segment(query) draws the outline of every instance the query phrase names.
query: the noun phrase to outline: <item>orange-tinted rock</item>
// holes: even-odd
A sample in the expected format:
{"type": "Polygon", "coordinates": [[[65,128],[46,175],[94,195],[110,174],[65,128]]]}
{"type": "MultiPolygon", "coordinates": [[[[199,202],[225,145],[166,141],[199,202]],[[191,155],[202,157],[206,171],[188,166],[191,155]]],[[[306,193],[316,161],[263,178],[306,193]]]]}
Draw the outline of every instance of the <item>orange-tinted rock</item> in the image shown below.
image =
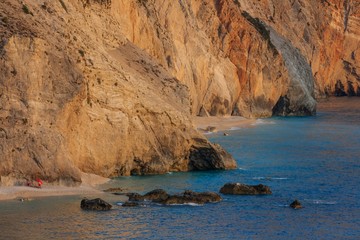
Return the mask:
{"type": "Polygon", "coordinates": [[[85,5],[78,1],[64,1],[66,8],[57,1],[48,2],[43,6],[37,2],[25,2],[32,15],[22,12],[22,4],[12,1],[1,1],[0,6],[1,20],[6,14],[7,24],[0,23],[1,42],[0,47],[0,137],[0,176],[8,176],[16,178],[33,178],[38,177],[51,182],[64,179],[79,182],[81,171],[106,176],[156,174],[172,171],[187,171],[193,169],[191,152],[200,140],[201,145],[216,152],[216,159],[198,159],[198,161],[212,161],[213,165],[201,164],[205,167],[235,168],[236,164],[233,158],[218,146],[214,146],[192,128],[190,111],[189,87],[183,84],[153,57],[126,39],[123,26],[131,21],[117,19],[126,9],[119,11],[118,6],[130,4],[127,12],[138,11],[146,15],[138,1],[113,1],[105,3],[101,1],[89,1],[85,5]]]}
{"type": "Polygon", "coordinates": [[[359,45],[360,39],[360,3],[356,0],[333,0],[319,1],[315,0],[305,1],[287,1],[275,0],[253,1],[239,0],[241,8],[249,12],[252,16],[257,17],[273,28],[280,34],[293,44],[293,46],[299,50],[311,67],[313,75],[315,79],[316,93],[317,97],[328,95],[339,95],[341,88],[346,95],[359,95],[358,92],[360,81],[360,67],[358,63],[360,59],[359,45]]]}
{"type": "Polygon", "coordinates": [[[355,0],[299,1],[266,0],[262,1],[233,0],[205,1],[114,0],[48,1],[41,3],[37,1],[19,1],[5,0],[0,3],[0,176],[27,177],[41,177],[49,182],[64,179],[79,182],[81,171],[107,176],[138,174],[150,174],[210,168],[226,169],[235,167],[235,161],[218,146],[211,144],[192,128],[191,115],[240,115],[248,117],[264,117],[274,115],[309,115],[315,112],[314,95],[360,95],[359,64],[360,4],[355,0]],[[203,160],[205,156],[215,156],[214,160],[203,160]]]}

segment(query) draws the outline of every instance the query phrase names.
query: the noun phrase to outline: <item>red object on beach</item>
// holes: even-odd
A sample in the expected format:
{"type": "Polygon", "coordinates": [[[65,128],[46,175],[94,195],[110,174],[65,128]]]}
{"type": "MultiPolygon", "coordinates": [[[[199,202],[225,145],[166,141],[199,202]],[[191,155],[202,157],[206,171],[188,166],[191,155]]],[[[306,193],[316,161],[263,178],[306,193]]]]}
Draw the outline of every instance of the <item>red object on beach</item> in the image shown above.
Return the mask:
{"type": "Polygon", "coordinates": [[[37,178],[36,180],[38,184],[38,185],[40,188],[43,183],[41,179],[37,178]]]}

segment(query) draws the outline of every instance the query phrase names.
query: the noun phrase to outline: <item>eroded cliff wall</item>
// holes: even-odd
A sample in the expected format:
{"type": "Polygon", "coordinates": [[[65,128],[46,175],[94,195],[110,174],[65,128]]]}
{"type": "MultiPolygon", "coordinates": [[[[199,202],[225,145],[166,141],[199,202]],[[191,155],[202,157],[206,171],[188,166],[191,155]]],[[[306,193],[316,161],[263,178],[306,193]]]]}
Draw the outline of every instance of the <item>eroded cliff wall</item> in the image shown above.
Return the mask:
{"type": "Polygon", "coordinates": [[[4,180],[7,176],[18,178],[31,178],[40,177],[48,181],[68,180],[73,181],[80,181],[80,171],[106,176],[146,174],[157,174],[169,171],[179,171],[234,168],[237,164],[220,146],[211,144],[195,130],[191,123],[189,89],[177,79],[155,59],[126,39],[120,30],[121,26],[112,15],[110,1],[46,1],[41,4],[37,1],[9,1],[1,3],[1,28],[0,95],[1,99],[0,112],[0,174],[4,180]]]}
{"type": "Polygon", "coordinates": [[[262,1],[222,0],[166,1],[152,0],[5,0],[0,3],[0,175],[20,178],[40,176],[50,181],[65,179],[80,181],[80,171],[108,176],[138,174],[150,174],[201,169],[223,169],[235,167],[235,161],[217,145],[211,144],[194,130],[191,121],[191,115],[239,115],[247,117],[266,117],[274,115],[312,115],[316,109],[315,95],[357,95],[359,91],[359,4],[354,0],[301,1],[266,0],[262,1]]]}
{"type": "Polygon", "coordinates": [[[332,96],[360,96],[360,67],[359,63],[360,57],[360,2],[357,0],[298,0],[292,1],[274,0],[254,1],[238,0],[242,9],[259,18],[274,29],[286,39],[305,57],[306,61],[310,64],[315,81],[316,93],[317,97],[332,96]]]}

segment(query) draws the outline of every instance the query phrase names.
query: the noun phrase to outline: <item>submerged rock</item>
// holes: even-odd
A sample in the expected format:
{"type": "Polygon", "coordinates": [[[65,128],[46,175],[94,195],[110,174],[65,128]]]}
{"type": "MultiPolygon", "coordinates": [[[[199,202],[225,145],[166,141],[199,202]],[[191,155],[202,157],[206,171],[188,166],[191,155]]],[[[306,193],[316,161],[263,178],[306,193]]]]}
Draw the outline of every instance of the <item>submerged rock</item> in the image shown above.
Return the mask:
{"type": "Polygon", "coordinates": [[[81,209],[86,210],[92,210],[103,211],[110,210],[112,207],[112,205],[103,200],[99,198],[94,199],[90,200],[85,198],[81,201],[81,209]]]}
{"type": "Polygon", "coordinates": [[[120,206],[125,207],[134,207],[139,206],[139,203],[138,202],[134,202],[128,201],[124,203],[120,206]]]}
{"type": "Polygon", "coordinates": [[[102,191],[107,192],[113,193],[124,192],[122,191],[126,190],[120,187],[115,187],[117,188],[109,188],[102,191]]]}
{"type": "Polygon", "coordinates": [[[164,190],[162,189],[156,189],[152,191],[147,193],[143,196],[143,199],[146,200],[156,202],[160,202],[164,201],[169,198],[170,195],[164,190]]]}
{"type": "Polygon", "coordinates": [[[131,202],[149,201],[166,205],[179,204],[187,204],[191,203],[198,204],[202,204],[212,202],[218,202],[222,200],[221,196],[219,194],[212,192],[205,192],[199,193],[187,190],[180,194],[170,195],[165,191],[161,189],[157,189],[142,195],[136,193],[132,193],[128,194],[129,200],[131,202]]]}
{"type": "Polygon", "coordinates": [[[303,208],[301,204],[298,200],[293,201],[290,205],[290,207],[294,209],[298,209],[303,208]]]}
{"type": "Polygon", "coordinates": [[[212,192],[208,192],[198,193],[188,190],[181,194],[175,195],[170,196],[169,198],[162,202],[162,204],[168,205],[175,204],[186,204],[190,203],[201,204],[212,202],[218,202],[222,200],[221,196],[216,193],[212,192]]]}
{"type": "Polygon", "coordinates": [[[144,200],[143,196],[137,193],[127,193],[129,194],[125,194],[128,196],[130,202],[131,201],[142,201],[144,200]]]}
{"type": "Polygon", "coordinates": [[[154,190],[149,192],[144,195],[143,195],[136,193],[131,193],[125,194],[129,197],[129,201],[145,201],[160,202],[166,200],[169,196],[165,190],[161,189],[156,189],[154,190]]]}
{"type": "Polygon", "coordinates": [[[258,185],[247,185],[239,183],[227,183],[220,189],[220,193],[226,194],[241,195],[251,195],[268,194],[272,194],[271,190],[268,186],[260,184],[258,185]]]}

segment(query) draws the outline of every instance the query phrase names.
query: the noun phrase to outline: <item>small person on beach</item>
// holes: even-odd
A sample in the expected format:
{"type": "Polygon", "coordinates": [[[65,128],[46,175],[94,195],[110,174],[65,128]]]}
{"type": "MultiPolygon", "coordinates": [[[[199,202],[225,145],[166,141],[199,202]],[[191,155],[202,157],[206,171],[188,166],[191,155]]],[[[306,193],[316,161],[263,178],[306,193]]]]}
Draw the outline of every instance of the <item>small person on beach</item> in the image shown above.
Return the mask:
{"type": "Polygon", "coordinates": [[[30,181],[28,180],[26,184],[26,185],[30,187],[41,188],[41,187],[43,183],[41,179],[39,178],[38,178],[34,181],[30,181]]]}
{"type": "Polygon", "coordinates": [[[36,181],[38,185],[38,188],[42,188],[41,187],[43,183],[41,179],[39,178],[37,178],[36,181]]]}

